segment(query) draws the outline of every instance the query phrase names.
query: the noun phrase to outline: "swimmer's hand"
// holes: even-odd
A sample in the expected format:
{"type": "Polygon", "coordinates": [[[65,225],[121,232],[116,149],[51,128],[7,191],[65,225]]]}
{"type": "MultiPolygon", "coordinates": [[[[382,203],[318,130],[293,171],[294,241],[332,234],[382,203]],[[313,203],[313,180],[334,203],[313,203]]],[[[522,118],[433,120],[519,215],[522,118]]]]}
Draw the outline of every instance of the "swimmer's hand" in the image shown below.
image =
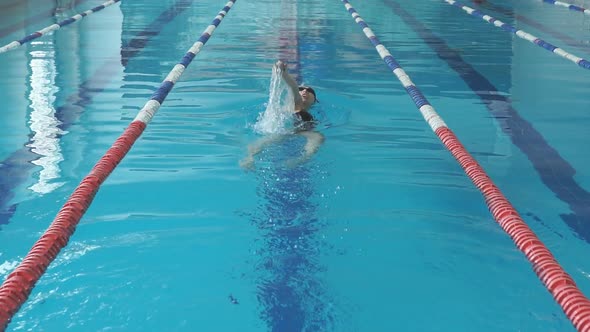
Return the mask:
{"type": "Polygon", "coordinates": [[[280,60],[278,60],[275,64],[275,66],[283,72],[286,72],[287,68],[287,64],[284,62],[280,60]]]}

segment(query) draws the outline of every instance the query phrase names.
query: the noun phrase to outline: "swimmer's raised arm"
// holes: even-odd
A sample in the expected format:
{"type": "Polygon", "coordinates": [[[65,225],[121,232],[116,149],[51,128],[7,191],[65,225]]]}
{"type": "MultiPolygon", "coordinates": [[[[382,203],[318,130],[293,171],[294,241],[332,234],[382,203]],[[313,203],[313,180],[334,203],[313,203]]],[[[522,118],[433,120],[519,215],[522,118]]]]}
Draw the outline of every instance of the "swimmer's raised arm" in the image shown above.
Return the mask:
{"type": "Polygon", "coordinates": [[[283,79],[287,84],[291,90],[293,95],[296,108],[300,107],[303,103],[303,99],[299,93],[299,87],[297,83],[293,77],[288,73],[287,64],[279,59],[274,66],[278,67],[281,71],[281,75],[283,79]]]}

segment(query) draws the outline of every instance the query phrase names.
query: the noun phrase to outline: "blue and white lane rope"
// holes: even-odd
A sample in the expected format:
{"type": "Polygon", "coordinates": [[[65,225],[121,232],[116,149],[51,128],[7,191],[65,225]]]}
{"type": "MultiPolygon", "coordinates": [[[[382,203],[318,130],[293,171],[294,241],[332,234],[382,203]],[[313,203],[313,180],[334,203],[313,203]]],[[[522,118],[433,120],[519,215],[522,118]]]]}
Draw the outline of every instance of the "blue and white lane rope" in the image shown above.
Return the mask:
{"type": "Polygon", "coordinates": [[[588,9],[571,4],[559,1],[553,0],[540,0],[546,3],[553,4],[559,6],[565,7],[571,10],[581,12],[587,15],[590,15],[590,10],[588,9]]]}
{"type": "Polygon", "coordinates": [[[19,40],[12,41],[12,42],[1,47],[0,48],[0,53],[4,53],[11,50],[15,49],[26,43],[38,38],[51,32],[59,29],[64,26],[68,25],[74,22],[78,21],[91,14],[99,11],[118,2],[122,0],[110,0],[100,5],[62,21],[46,27],[27,36],[19,40]]]}
{"type": "Polygon", "coordinates": [[[209,39],[218,26],[237,0],[230,0],[218,14],[209,26],[204,31],[196,43],[195,42],[181,60],[169,73],[156,92],[152,96],[135,118],[134,121],[140,121],[146,124],[148,124],[156,113],[176,82],[204,45],[209,39]]]}
{"type": "Polygon", "coordinates": [[[404,87],[416,105],[426,121],[434,131],[441,127],[448,127],[420,91],[411,80],[410,78],[389,52],[381,43],[377,37],[347,0],[341,0],[354,19],[363,29],[366,36],[372,43],[381,57],[397,77],[404,87]]]}
{"type": "Polygon", "coordinates": [[[485,14],[480,11],[462,4],[453,0],[443,0],[449,4],[460,8],[469,14],[480,18],[504,30],[512,33],[519,37],[547,50],[573,62],[579,66],[586,69],[590,69],[590,61],[584,59],[568,52],[537,37],[522,30],[517,29],[510,25],[485,14]]]}

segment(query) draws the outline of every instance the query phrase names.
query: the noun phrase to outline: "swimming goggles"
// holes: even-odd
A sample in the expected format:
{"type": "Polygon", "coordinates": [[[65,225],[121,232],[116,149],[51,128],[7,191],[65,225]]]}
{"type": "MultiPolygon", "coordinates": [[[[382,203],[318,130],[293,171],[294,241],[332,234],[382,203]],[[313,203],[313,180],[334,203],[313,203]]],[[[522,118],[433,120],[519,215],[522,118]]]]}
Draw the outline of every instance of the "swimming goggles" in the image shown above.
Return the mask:
{"type": "Polygon", "coordinates": [[[313,88],[306,86],[301,86],[297,89],[299,89],[299,91],[304,91],[304,90],[314,95],[315,101],[318,102],[320,101],[317,98],[317,96],[313,88]]]}

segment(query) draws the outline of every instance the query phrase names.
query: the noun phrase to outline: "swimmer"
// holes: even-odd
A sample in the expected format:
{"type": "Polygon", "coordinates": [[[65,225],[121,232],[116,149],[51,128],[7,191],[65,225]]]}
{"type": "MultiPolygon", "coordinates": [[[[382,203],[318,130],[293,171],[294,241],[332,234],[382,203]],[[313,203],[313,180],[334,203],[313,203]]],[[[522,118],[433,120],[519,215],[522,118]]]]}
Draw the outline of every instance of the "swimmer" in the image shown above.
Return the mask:
{"type": "MultiPolygon", "coordinates": [[[[307,86],[299,86],[294,79],[288,72],[286,63],[280,60],[275,63],[274,67],[280,69],[281,78],[289,87],[294,98],[294,118],[295,134],[300,135],[306,138],[306,142],[303,153],[299,158],[287,162],[287,166],[293,167],[306,161],[312,157],[318,150],[325,139],[321,133],[313,130],[315,126],[316,122],[309,111],[314,104],[318,102],[314,88],[307,86]]],[[[283,135],[281,136],[271,136],[265,137],[248,146],[248,155],[240,161],[240,166],[246,169],[254,169],[254,156],[262,151],[264,148],[287,137],[283,135]]]]}
{"type": "Polygon", "coordinates": [[[317,101],[315,90],[308,86],[298,86],[294,78],[288,73],[287,64],[279,60],[274,66],[279,68],[283,81],[286,82],[291,90],[294,97],[294,102],[295,106],[294,109],[296,121],[301,124],[313,122],[313,116],[308,111],[317,101]]]}

